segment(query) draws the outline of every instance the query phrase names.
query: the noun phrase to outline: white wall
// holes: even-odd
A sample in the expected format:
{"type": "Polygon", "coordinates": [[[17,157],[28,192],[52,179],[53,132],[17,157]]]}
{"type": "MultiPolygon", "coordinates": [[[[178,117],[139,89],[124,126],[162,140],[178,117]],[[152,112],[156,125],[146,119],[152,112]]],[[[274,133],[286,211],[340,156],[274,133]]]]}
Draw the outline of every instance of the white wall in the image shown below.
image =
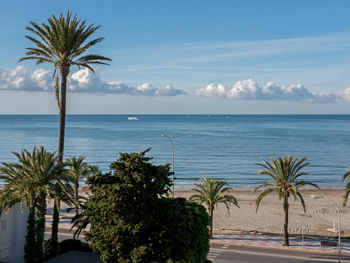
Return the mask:
{"type": "Polygon", "coordinates": [[[0,218],[0,262],[19,263],[24,262],[24,245],[25,241],[28,211],[27,209],[22,213],[19,203],[10,210],[8,214],[4,212],[0,218]]]}

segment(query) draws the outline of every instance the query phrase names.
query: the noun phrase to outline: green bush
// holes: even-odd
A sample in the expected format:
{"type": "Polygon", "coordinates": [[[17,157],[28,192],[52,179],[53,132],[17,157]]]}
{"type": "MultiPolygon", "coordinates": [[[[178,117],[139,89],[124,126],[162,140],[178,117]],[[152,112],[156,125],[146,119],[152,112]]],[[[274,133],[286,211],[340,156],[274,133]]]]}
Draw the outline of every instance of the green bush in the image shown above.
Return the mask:
{"type": "Polygon", "coordinates": [[[103,262],[108,263],[116,262],[123,263],[141,263],[150,261],[179,263],[192,262],[199,263],[206,262],[206,258],[209,248],[209,235],[208,230],[209,218],[203,206],[188,202],[181,198],[173,199],[160,197],[168,192],[170,185],[170,174],[169,165],[162,165],[156,166],[150,163],[151,158],[145,157],[146,151],[141,153],[121,154],[120,158],[110,165],[111,172],[106,174],[97,174],[87,180],[91,187],[91,195],[84,206],[83,216],[91,223],[91,230],[84,234],[92,248],[99,253],[103,262]]]}
{"type": "Polygon", "coordinates": [[[160,262],[164,262],[170,258],[174,263],[197,262],[206,262],[206,257],[209,250],[209,235],[208,231],[209,219],[208,215],[204,207],[195,203],[190,202],[185,199],[181,198],[172,199],[168,198],[159,199],[159,224],[157,245],[155,247],[159,251],[154,251],[160,262]]]}

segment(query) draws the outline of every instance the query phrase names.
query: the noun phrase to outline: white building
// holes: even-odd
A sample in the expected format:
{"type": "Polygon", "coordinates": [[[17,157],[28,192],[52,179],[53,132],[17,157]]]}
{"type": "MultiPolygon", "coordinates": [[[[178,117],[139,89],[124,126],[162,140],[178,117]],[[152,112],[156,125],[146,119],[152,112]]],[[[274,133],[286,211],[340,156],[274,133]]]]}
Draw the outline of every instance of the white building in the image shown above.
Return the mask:
{"type": "Polygon", "coordinates": [[[0,218],[0,262],[16,263],[20,263],[24,262],[24,248],[26,232],[27,221],[28,211],[27,209],[22,213],[19,203],[10,210],[8,214],[3,212],[0,218]]]}

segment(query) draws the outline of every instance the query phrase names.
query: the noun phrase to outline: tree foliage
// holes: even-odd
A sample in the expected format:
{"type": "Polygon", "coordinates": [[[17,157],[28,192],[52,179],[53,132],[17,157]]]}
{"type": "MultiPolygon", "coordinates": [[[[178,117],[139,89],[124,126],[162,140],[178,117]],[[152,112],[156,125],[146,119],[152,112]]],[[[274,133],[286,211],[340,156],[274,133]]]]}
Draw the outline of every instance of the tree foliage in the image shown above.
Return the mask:
{"type": "Polygon", "coordinates": [[[87,25],[86,21],[78,19],[77,15],[72,16],[72,13],[68,11],[66,16],[60,15],[59,17],[53,16],[47,19],[47,23],[38,24],[32,21],[26,28],[31,34],[25,36],[35,47],[26,48],[25,56],[18,61],[32,60],[36,61],[36,64],[49,63],[54,64],[54,77],[56,77],[56,97],[59,108],[61,108],[59,86],[59,78],[58,73],[61,73],[61,81],[65,81],[71,66],[83,67],[87,68],[93,72],[92,64],[99,64],[108,65],[107,61],[111,61],[111,59],[97,54],[85,54],[90,48],[103,40],[103,37],[90,40],[89,39],[101,26],[87,25]]]}
{"type": "Polygon", "coordinates": [[[150,162],[151,158],[144,156],[149,150],[139,153],[122,153],[119,159],[110,164],[111,172],[104,174],[98,173],[88,179],[88,182],[91,186],[91,195],[85,204],[81,217],[91,224],[91,230],[84,234],[92,248],[100,254],[102,260],[107,263],[116,262],[126,263],[137,262],[147,262],[154,260],[161,262],[204,262],[209,248],[208,243],[209,237],[207,227],[209,222],[207,213],[203,207],[189,202],[184,199],[171,199],[163,197],[169,190],[170,182],[169,177],[170,173],[169,165],[154,165],[150,162]]]}

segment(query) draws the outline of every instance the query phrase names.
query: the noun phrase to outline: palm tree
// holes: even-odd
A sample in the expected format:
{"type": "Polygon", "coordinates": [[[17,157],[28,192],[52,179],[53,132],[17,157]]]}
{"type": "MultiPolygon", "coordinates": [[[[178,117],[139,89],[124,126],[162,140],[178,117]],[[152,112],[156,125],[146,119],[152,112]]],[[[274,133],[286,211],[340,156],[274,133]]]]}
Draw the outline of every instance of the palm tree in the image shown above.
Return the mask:
{"type": "MultiPolygon", "coordinates": [[[[50,63],[54,65],[54,77],[56,77],[56,97],[60,114],[59,140],[58,147],[58,161],[63,162],[64,143],[65,133],[66,105],[66,95],[67,79],[71,66],[87,68],[93,72],[95,72],[91,65],[96,64],[108,65],[107,61],[111,61],[111,59],[100,55],[92,54],[85,55],[89,48],[105,39],[102,37],[91,40],[87,39],[100,27],[93,24],[87,27],[86,20],[81,21],[76,15],[72,16],[71,12],[68,11],[65,18],[61,13],[59,17],[53,16],[48,18],[47,22],[40,25],[30,21],[31,26],[25,28],[35,36],[26,36],[34,45],[34,47],[27,48],[26,56],[20,59],[19,62],[27,60],[35,60],[37,64],[46,63],[50,63]]],[[[51,246],[53,254],[56,254],[58,225],[59,221],[59,200],[56,200],[54,207],[54,212],[52,228],[52,239],[51,246]]]]}
{"type": "Polygon", "coordinates": [[[343,206],[346,206],[350,192],[350,165],[347,169],[347,170],[344,174],[342,180],[347,183],[345,190],[344,198],[343,202],[343,206]]]}
{"type": "Polygon", "coordinates": [[[86,162],[84,162],[86,156],[73,156],[69,158],[67,158],[65,162],[68,168],[68,174],[72,177],[74,192],[74,198],[76,217],[79,213],[79,181],[83,179],[85,179],[90,175],[98,171],[98,170],[97,166],[94,166],[90,165],[86,162]]]}
{"type": "Polygon", "coordinates": [[[26,258],[27,262],[43,262],[43,247],[45,224],[45,218],[47,206],[46,199],[54,192],[57,185],[69,185],[68,176],[64,176],[65,172],[62,163],[57,163],[57,157],[55,152],[51,153],[47,151],[42,147],[38,148],[34,147],[32,154],[25,149],[20,153],[14,153],[18,160],[18,163],[3,163],[3,167],[0,168],[0,178],[6,182],[4,189],[0,193],[0,207],[6,209],[10,208],[13,204],[20,202],[23,206],[28,205],[29,211],[26,246],[26,252],[30,254],[26,258]]]}
{"type": "Polygon", "coordinates": [[[229,211],[229,205],[232,204],[239,207],[237,199],[232,195],[228,194],[231,192],[232,188],[227,187],[227,182],[223,181],[219,179],[205,178],[199,178],[203,182],[199,184],[197,183],[194,185],[198,188],[192,189],[193,191],[198,192],[190,197],[190,201],[193,201],[202,204],[206,204],[207,206],[210,218],[210,238],[213,238],[213,214],[215,206],[221,203],[225,204],[226,207],[229,211]]]}
{"type": "Polygon", "coordinates": [[[258,210],[260,203],[265,196],[273,192],[277,192],[281,201],[282,198],[284,213],[284,246],[289,246],[288,225],[289,197],[293,196],[295,201],[299,198],[305,213],[306,211],[306,206],[302,195],[299,190],[302,186],[309,185],[313,186],[319,189],[317,185],[311,182],[297,179],[301,176],[309,173],[300,171],[310,163],[305,162],[306,158],[299,159],[298,157],[289,156],[289,157],[270,158],[270,161],[266,160],[258,165],[264,168],[258,171],[258,174],[262,174],[270,176],[272,179],[254,189],[253,192],[255,192],[262,188],[263,190],[256,199],[256,210],[258,210]]]}

